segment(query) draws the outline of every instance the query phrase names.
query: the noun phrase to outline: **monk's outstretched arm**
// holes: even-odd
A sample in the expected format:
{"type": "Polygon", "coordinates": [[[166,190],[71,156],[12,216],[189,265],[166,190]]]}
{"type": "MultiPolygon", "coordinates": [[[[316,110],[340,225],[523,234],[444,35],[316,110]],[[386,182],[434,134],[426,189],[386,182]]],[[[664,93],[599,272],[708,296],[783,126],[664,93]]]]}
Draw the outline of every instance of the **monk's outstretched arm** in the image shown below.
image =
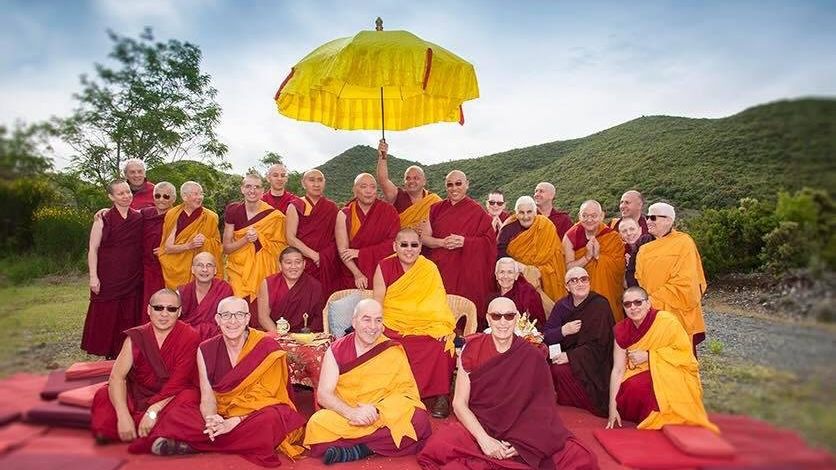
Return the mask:
{"type": "Polygon", "coordinates": [[[313,260],[318,266],[319,262],[319,253],[309,247],[296,236],[299,223],[299,215],[294,205],[290,204],[287,209],[285,223],[286,237],[288,245],[298,249],[302,252],[305,257],[313,260]]]}
{"type": "Polygon", "coordinates": [[[488,434],[477,418],[469,408],[470,388],[470,383],[469,376],[462,366],[461,356],[457,360],[458,372],[456,376],[453,404],[453,408],[457,418],[461,423],[475,439],[483,453],[488,456],[499,459],[503,459],[515,455],[511,446],[499,441],[488,434]]]}
{"type": "Polygon", "coordinates": [[[381,140],[378,149],[378,158],[376,172],[377,180],[381,187],[383,195],[383,199],[388,203],[392,204],[396,200],[397,194],[397,186],[390,180],[388,172],[388,162],[387,158],[388,150],[388,144],[381,140]]]}
{"type": "Polygon", "coordinates": [[[88,250],[88,259],[89,281],[90,290],[95,294],[99,294],[101,285],[97,270],[98,256],[98,250],[102,239],[103,223],[102,219],[98,217],[94,222],[91,229],[88,250]]]}
{"type": "Polygon", "coordinates": [[[613,367],[610,378],[609,399],[609,416],[606,428],[612,428],[617,424],[620,428],[621,424],[621,419],[617,409],[616,397],[620,389],[621,382],[625,372],[626,364],[626,351],[620,347],[614,339],[613,352],[613,367]]]}
{"type": "Polygon", "coordinates": [[[133,440],[137,437],[137,430],[132,416],[127,405],[127,391],[126,378],[133,365],[132,343],[130,338],[126,338],[112,369],[108,382],[108,395],[117,415],[117,428],[120,439],[125,442],[133,440]]]}
{"type": "Polygon", "coordinates": [[[273,321],[270,315],[269,296],[269,289],[266,280],[262,280],[257,297],[258,317],[259,323],[264,330],[269,333],[276,332],[276,325],[273,321]]]}

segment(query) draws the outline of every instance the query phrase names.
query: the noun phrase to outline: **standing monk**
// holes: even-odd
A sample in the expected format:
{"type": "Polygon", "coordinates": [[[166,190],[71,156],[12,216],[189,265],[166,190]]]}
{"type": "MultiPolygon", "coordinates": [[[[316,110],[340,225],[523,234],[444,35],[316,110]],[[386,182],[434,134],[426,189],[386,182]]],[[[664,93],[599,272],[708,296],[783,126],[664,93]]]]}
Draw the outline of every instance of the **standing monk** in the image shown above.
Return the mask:
{"type": "Polygon", "coordinates": [[[141,305],[146,305],[153,294],[166,286],[159,261],[160,245],[165,215],[172,207],[176,201],[176,188],[170,182],[159,182],[154,187],[154,206],[144,208],[140,210],[143,220],[143,301],[141,305]]]}
{"type": "Polygon", "coordinates": [[[484,210],[480,204],[467,196],[469,183],[464,173],[458,170],[453,170],[445,177],[448,199],[432,206],[429,219],[420,231],[423,243],[431,249],[431,258],[439,268],[447,293],[464,296],[475,303],[478,312],[484,311],[486,295],[493,289],[493,270],[496,257],[496,233],[492,226],[492,219],[484,210]]]}
{"type": "Polygon", "coordinates": [[[152,295],[147,311],[150,322],[126,331],[127,337],[115,362],[107,385],[100,388],[95,394],[91,408],[91,429],[98,442],[118,440],[126,442],[133,441],[130,450],[138,453],[151,446],[144,440],[159,421],[165,420],[168,405],[174,400],[181,400],[182,392],[197,389],[196,364],[195,360],[199,337],[190,327],[178,319],[180,308],[180,301],[176,292],[167,289],[163,289],[152,295]]]}
{"type": "Polygon", "coordinates": [[[123,168],[123,174],[130,187],[133,197],[131,204],[132,209],[139,210],[146,207],[151,207],[155,206],[153,197],[155,185],[146,179],[146,167],[143,160],[136,158],[132,158],[125,161],[123,168]]]}
{"type": "Polygon", "coordinates": [[[306,192],[304,197],[293,201],[288,207],[286,222],[286,236],[288,244],[300,250],[306,258],[305,270],[322,284],[324,300],[339,288],[340,269],[337,254],[335,235],[336,217],[339,209],[333,201],[324,196],[325,178],[322,172],[313,168],[303,174],[302,184],[306,192]]]}
{"type": "Polygon", "coordinates": [[[290,331],[299,332],[304,326],[304,313],[309,314],[307,327],[314,331],[323,331],[322,313],[324,302],[321,283],[312,276],[304,271],[306,262],[300,250],[293,247],[286,247],[279,256],[280,272],[267,277],[261,284],[258,297],[258,318],[261,328],[268,332],[276,332],[276,321],[283,317],[289,322],[290,331]]]}
{"type": "Polygon", "coordinates": [[[536,185],[533,197],[537,205],[538,213],[547,217],[554,225],[558,237],[562,240],[565,234],[573,224],[572,220],[566,212],[559,211],[553,207],[553,203],[556,193],[555,187],[551,183],[545,182],[541,182],[536,185]]]}
{"type": "Polygon", "coordinates": [[[284,164],[278,163],[271,166],[267,171],[266,177],[271,188],[263,194],[262,199],[273,207],[286,214],[288,207],[293,200],[297,200],[299,198],[285,188],[288,180],[288,171],[284,164]]]}
{"type": "Polygon", "coordinates": [[[506,205],[504,195],[505,194],[498,190],[493,190],[486,196],[485,207],[487,212],[492,218],[492,225],[495,231],[499,232],[502,225],[509,216],[509,215],[505,210],[506,205]]]}
{"type": "Polygon", "coordinates": [[[141,323],[142,271],[142,217],[139,212],[130,208],[132,194],[128,183],[123,180],[113,180],[107,187],[108,197],[114,205],[101,217],[95,218],[90,235],[88,257],[90,301],[84,326],[81,348],[91,354],[105,356],[110,359],[115,358],[119,351],[124,338],[124,331],[141,323]]]}
{"type": "Polygon", "coordinates": [[[285,217],[283,213],[262,200],[263,191],[261,177],[255,174],[248,174],[242,179],[241,192],[244,197],[244,202],[230,203],[227,207],[224,214],[223,250],[227,254],[226,267],[229,282],[236,296],[246,299],[251,305],[251,309],[255,310],[255,302],[261,282],[268,276],[278,271],[277,259],[282,250],[287,246],[285,234],[285,217]]]}
{"type": "MultiPolygon", "coordinates": [[[[181,185],[180,191],[183,203],[173,208],[166,213],[163,229],[163,235],[160,246],[160,261],[167,289],[174,289],[190,281],[192,259],[197,253],[205,251],[211,253],[217,261],[221,259],[222,250],[217,213],[202,206],[204,196],[202,187],[197,182],[187,181],[181,185]]],[[[222,278],[222,274],[219,269],[217,277],[222,278]]]]}
{"type": "Polygon", "coordinates": [[[570,229],[563,238],[563,249],[567,270],[577,266],[585,268],[590,278],[591,290],[605,297],[609,302],[616,322],[623,317],[620,300],[623,289],[625,267],[624,246],[618,232],[603,224],[604,213],[599,202],[592,200],[588,200],[581,204],[579,211],[579,222],[570,229]]]}
{"type": "Polygon", "coordinates": [[[566,293],[562,280],[566,270],[563,252],[563,246],[550,221],[544,215],[538,215],[534,199],[528,196],[521,196],[515,203],[515,214],[510,217],[499,232],[497,244],[499,258],[509,256],[520,263],[537,267],[540,273],[543,290],[550,299],[555,301],[563,297],[566,293]]]}
{"type": "Polygon", "coordinates": [[[677,317],[692,340],[694,347],[705,339],[705,326],[701,304],[701,299],[707,286],[698,249],[692,238],[688,235],[673,229],[676,214],[673,206],[665,203],[655,203],[648,208],[648,230],[655,240],[645,244],[638,251],[635,276],[638,282],[648,293],[652,306],[657,309],[671,312],[677,317]]]}
{"type": "Polygon", "coordinates": [[[233,295],[233,288],[225,281],[216,277],[217,269],[217,261],[211,253],[201,252],[193,257],[191,272],[193,276],[192,281],[178,288],[182,303],[182,315],[181,319],[197,331],[202,341],[217,335],[220,331],[215,320],[215,316],[219,302],[223,299],[233,295]]]}
{"type": "Polygon", "coordinates": [[[418,391],[404,350],[400,344],[383,336],[383,312],[380,304],[373,299],[364,299],[356,305],[352,319],[353,332],[335,341],[324,355],[317,392],[317,401],[323,407],[308,420],[305,435],[305,446],[310,448],[311,457],[323,457],[325,464],[358,460],[374,453],[390,457],[409,455],[417,453],[431,432],[428,416],[418,396],[418,391]]]}
{"type": "Polygon", "coordinates": [[[373,177],[367,173],[362,173],[355,178],[353,187],[354,197],[337,215],[335,234],[338,251],[343,264],[342,288],[351,288],[366,289],[371,288],[375,270],[379,261],[393,253],[392,246],[399,229],[399,219],[397,213],[393,207],[377,199],[377,185],[373,177]]]}
{"type": "Polygon", "coordinates": [[[620,221],[625,218],[629,218],[635,220],[641,229],[641,235],[648,234],[648,228],[646,219],[643,213],[643,208],[645,200],[642,194],[635,190],[629,190],[623,194],[620,200],[619,207],[621,217],[612,219],[609,226],[619,233],[620,221]]]}
{"type": "Polygon", "coordinates": [[[403,187],[398,187],[389,179],[387,158],[388,152],[388,144],[381,139],[378,149],[377,178],[380,183],[385,201],[393,205],[399,214],[401,228],[419,228],[429,217],[429,210],[432,205],[442,200],[437,194],[429,192],[426,188],[426,177],[422,168],[414,165],[407,168],[404,173],[403,187]]]}
{"type": "Polygon", "coordinates": [[[434,417],[443,418],[449,415],[449,393],[453,370],[455,365],[453,340],[455,327],[453,314],[448,304],[442,280],[437,267],[430,261],[421,255],[421,245],[419,235],[412,229],[402,229],[398,234],[393,246],[397,256],[382,260],[375,273],[374,298],[383,305],[385,332],[386,336],[401,343],[405,350],[422,399],[435,398],[431,411],[434,417]]]}

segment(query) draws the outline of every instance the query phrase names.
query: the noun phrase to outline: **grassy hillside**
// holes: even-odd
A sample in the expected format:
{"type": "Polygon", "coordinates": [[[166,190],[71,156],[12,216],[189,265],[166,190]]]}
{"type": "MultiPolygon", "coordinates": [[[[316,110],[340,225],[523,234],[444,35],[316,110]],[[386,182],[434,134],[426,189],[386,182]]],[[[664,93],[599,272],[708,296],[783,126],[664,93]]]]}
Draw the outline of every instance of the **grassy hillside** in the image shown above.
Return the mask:
{"type": "MultiPolygon", "coordinates": [[[[612,213],[622,192],[629,188],[639,189],[652,201],[667,200],[679,207],[692,209],[734,205],[742,197],[772,198],[779,189],[795,190],[805,186],[836,189],[836,99],[803,99],[771,103],[751,108],[733,116],[717,119],[695,119],[665,116],[643,117],[580,139],[553,142],[472,159],[459,160],[425,166],[432,189],[443,194],[443,176],[452,169],[463,169],[471,181],[471,196],[481,198],[492,188],[499,187],[507,193],[509,200],[531,192],[538,181],[551,181],[558,189],[557,204],[572,211],[586,198],[598,198],[612,213]]],[[[338,200],[349,199],[352,178],[361,171],[375,172],[376,150],[358,145],[320,166],[328,178],[328,195],[338,200]]],[[[415,162],[392,157],[390,174],[397,183],[404,169],[415,162]]]]}

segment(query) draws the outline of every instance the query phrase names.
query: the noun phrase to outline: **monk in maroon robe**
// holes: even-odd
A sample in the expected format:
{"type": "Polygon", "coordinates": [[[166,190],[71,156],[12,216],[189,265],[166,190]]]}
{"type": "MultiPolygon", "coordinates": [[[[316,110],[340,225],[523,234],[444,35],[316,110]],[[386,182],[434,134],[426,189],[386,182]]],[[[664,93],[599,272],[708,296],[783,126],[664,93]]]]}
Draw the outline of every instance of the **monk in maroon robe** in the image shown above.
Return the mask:
{"type": "Polygon", "coordinates": [[[276,209],[286,215],[288,206],[295,200],[300,199],[296,195],[286,189],[286,184],[288,180],[288,171],[284,164],[279,163],[271,166],[268,170],[266,176],[271,188],[263,194],[262,199],[276,209]]]}
{"type": "Polygon", "coordinates": [[[313,169],[306,172],[301,180],[307,194],[302,198],[292,201],[287,210],[286,227],[286,236],[288,244],[300,250],[306,258],[305,271],[322,283],[324,300],[340,287],[340,269],[334,233],[338,208],[333,201],[324,196],[325,178],[321,171],[313,169]]]}
{"type": "Polygon", "coordinates": [[[150,444],[143,440],[160,421],[164,420],[172,400],[182,400],[183,394],[197,388],[195,358],[199,339],[196,333],[186,324],[177,320],[179,313],[179,300],[175,292],[163,289],[153,295],[147,310],[150,322],[126,331],[127,337],[113,367],[108,383],[96,392],[91,409],[91,430],[99,442],[115,440],[132,441],[131,450],[139,451],[150,444]]]}
{"type": "Polygon", "coordinates": [[[620,233],[620,223],[623,218],[630,218],[637,222],[641,230],[641,235],[645,235],[649,234],[648,229],[647,222],[643,212],[643,208],[645,201],[644,197],[640,192],[633,190],[629,190],[623,194],[620,200],[619,207],[621,217],[612,219],[609,226],[615,231],[620,233]]]}
{"type": "Polygon", "coordinates": [[[486,212],[492,217],[492,225],[495,231],[498,233],[504,221],[511,215],[505,211],[506,204],[504,195],[505,194],[498,190],[488,193],[485,203],[486,212]]]}
{"type": "Polygon", "coordinates": [[[372,288],[375,269],[380,261],[393,253],[392,244],[400,227],[400,220],[396,211],[392,206],[377,199],[377,183],[369,173],[362,173],[356,177],[353,189],[355,197],[337,215],[335,234],[338,251],[343,264],[341,287],[345,289],[354,288],[365,289],[372,288]]]}
{"type": "Polygon", "coordinates": [[[492,226],[492,219],[477,202],[467,196],[469,183],[463,171],[454,170],[447,175],[446,180],[448,199],[431,206],[429,220],[420,230],[423,244],[431,249],[430,259],[438,266],[447,293],[463,296],[475,303],[478,312],[484,311],[486,295],[493,289],[493,271],[496,258],[496,233],[492,226]]]}
{"type": "MultiPolygon", "coordinates": [[[[540,294],[525,278],[520,275],[518,263],[509,257],[503,257],[496,261],[495,273],[497,290],[489,296],[489,300],[499,297],[505,297],[513,300],[519,312],[528,312],[530,321],[537,320],[537,328],[541,329],[546,322],[546,316],[543,303],[540,294]]],[[[478,331],[484,330],[487,326],[484,316],[480,315],[478,331]]]]}
{"type": "Polygon", "coordinates": [[[606,417],[608,412],[609,380],[612,368],[613,328],[615,324],[609,304],[606,298],[590,290],[589,275],[583,268],[575,267],[566,272],[566,286],[570,294],[556,303],[543,329],[544,341],[548,345],[559,344],[562,352],[555,358],[551,368],[558,404],[585,409],[596,415],[606,417]]]}
{"type": "Polygon", "coordinates": [[[142,279],[142,215],[129,207],[133,196],[128,185],[124,180],[116,180],[108,185],[108,195],[114,206],[100,218],[95,219],[91,231],[88,255],[88,265],[90,277],[90,301],[82,335],[81,348],[91,354],[115,358],[119,352],[124,338],[124,331],[141,323],[142,279]]]}
{"type": "Polygon", "coordinates": [[[225,298],[233,295],[232,287],[225,281],[216,277],[217,265],[214,256],[207,252],[202,252],[193,257],[192,268],[193,280],[178,288],[182,303],[182,315],[181,320],[193,327],[198,333],[202,341],[214,337],[220,333],[215,317],[219,302],[225,298]]]}
{"type": "Polygon", "coordinates": [[[141,209],[140,212],[143,218],[143,246],[142,250],[143,278],[143,300],[142,305],[146,305],[153,294],[159,290],[164,288],[165,284],[158,256],[162,234],[162,230],[165,214],[174,204],[176,200],[176,188],[171,183],[161,182],[154,186],[154,206],[141,209]]]}
{"type": "Polygon", "coordinates": [[[556,193],[556,189],[551,183],[545,182],[540,182],[535,188],[533,197],[536,203],[538,213],[547,217],[554,225],[559,239],[562,239],[566,232],[572,227],[573,223],[571,218],[567,212],[560,211],[554,208],[553,203],[556,193]]]}
{"type": "Polygon", "coordinates": [[[321,283],[310,275],[304,272],[305,260],[300,250],[293,247],[286,247],[278,259],[282,270],[278,273],[270,276],[262,282],[258,296],[258,308],[259,324],[264,331],[271,332],[276,332],[276,321],[283,317],[288,323],[292,332],[300,332],[305,326],[312,331],[323,331],[322,313],[324,305],[321,283]],[[305,324],[304,313],[308,314],[307,324],[305,324]]]}
{"type": "Polygon", "coordinates": [[[419,464],[425,469],[459,468],[478,469],[597,469],[596,457],[573,437],[561,421],[550,382],[548,368],[542,352],[532,345],[514,334],[515,323],[519,315],[511,299],[497,298],[488,307],[488,322],[491,328],[491,335],[479,334],[469,336],[460,358],[453,404],[459,422],[442,427],[432,435],[418,457],[419,464]]]}
{"type": "Polygon", "coordinates": [[[143,208],[155,206],[154,194],[155,184],[146,180],[146,167],[144,161],[136,158],[125,160],[123,167],[123,172],[125,179],[128,183],[133,196],[130,207],[138,211],[143,208]]]}

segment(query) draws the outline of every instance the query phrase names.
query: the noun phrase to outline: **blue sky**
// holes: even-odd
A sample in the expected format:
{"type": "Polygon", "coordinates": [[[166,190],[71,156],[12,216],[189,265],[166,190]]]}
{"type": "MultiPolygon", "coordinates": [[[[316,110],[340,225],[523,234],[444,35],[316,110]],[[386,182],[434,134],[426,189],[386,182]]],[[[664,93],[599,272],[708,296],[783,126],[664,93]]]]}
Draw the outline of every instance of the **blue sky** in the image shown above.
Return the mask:
{"type": "MultiPolygon", "coordinates": [[[[477,1],[458,2],[157,0],[39,1],[1,1],[0,34],[0,123],[9,124],[19,119],[31,122],[68,114],[73,106],[72,93],[80,89],[78,75],[92,72],[93,62],[104,62],[111,45],[104,31],[109,28],[123,35],[136,35],[146,26],[152,26],[158,40],[173,38],[193,42],[203,49],[203,70],[212,75],[224,113],[219,135],[230,147],[229,160],[239,172],[254,164],[266,150],[279,152],[296,171],[310,168],[357,144],[376,145],[377,132],[335,131],[318,124],[297,122],[278,115],[271,97],[293,64],[322,43],[372,28],[375,17],[382,16],[386,29],[406,29],[469,60],[476,68],[482,98],[464,104],[466,124],[438,124],[401,132],[386,133],[392,153],[428,163],[488,154],[550,141],[582,137],[643,115],[661,114],[694,117],[723,117],[764,102],[807,96],[836,96],[836,2],[774,1],[643,1],[639,2],[477,1]]],[[[61,154],[55,164],[66,164],[61,154]]]]}

